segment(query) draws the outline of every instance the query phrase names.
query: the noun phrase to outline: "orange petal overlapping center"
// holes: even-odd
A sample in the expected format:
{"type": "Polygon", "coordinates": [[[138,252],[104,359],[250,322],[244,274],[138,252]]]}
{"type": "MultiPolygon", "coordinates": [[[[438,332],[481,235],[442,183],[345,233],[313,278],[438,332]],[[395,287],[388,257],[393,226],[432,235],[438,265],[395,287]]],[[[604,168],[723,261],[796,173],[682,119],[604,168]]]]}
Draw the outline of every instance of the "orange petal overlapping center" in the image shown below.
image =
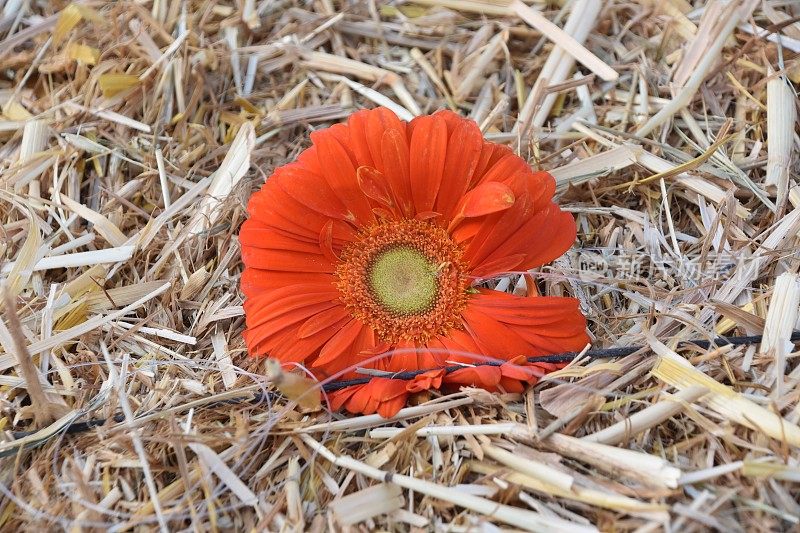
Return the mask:
{"type": "Polygon", "coordinates": [[[249,218],[239,232],[245,269],[241,281],[247,326],[244,336],[251,356],[270,356],[284,363],[302,363],[320,379],[341,372],[345,378],[362,377],[353,371],[359,366],[387,372],[427,371],[408,381],[380,377],[330,394],[331,407],[392,416],[413,392],[474,384],[491,390],[518,391],[558,365],[530,365],[520,357],[581,350],[588,341],[585,321],[574,298],[520,297],[471,286],[480,280],[542,266],[563,254],[575,240],[575,221],[552,201],[556,183],[548,173],[535,171],[506,147],[484,141],[476,124],[447,110],[403,123],[387,108],[355,112],[346,123],[312,133],[312,145],[291,164],[277,168],[248,205],[249,218]],[[448,373],[442,369],[455,363],[475,364],[488,359],[506,361],[502,366],[472,366],[448,373]]]}

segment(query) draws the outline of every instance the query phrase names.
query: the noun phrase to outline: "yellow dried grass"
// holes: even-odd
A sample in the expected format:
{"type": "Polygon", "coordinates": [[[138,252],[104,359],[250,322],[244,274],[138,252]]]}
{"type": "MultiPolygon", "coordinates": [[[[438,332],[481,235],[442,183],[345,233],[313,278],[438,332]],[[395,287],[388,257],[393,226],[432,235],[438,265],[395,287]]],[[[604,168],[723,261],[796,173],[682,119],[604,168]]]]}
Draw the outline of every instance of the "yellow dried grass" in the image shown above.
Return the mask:
{"type": "Polygon", "coordinates": [[[800,220],[793,93],[799,78],[797,8],[785,2],[732,2],[421,0],[396,6],[357,2],[225,2],[41,3],[11,0],[0,19],[0,213],[0,279],[13,291],[22,343],[0,330],[0,452],[5,470],[0,528],[7,530],[69,529],[324,530],[344,527],[387,530],[527,528],[660,530],[785,530],[797,525],[798,356],[787,340],[797,312],[795,278],[800,220]],[[576,296],[588,318],[594,347],[647,344],[648,331],[671,347],[691,338],[766,333],[762,346],[650,348],[614,362],[580,360],[519,395],[467,389],[446,396],[419,395],[390,422],[376,415],[332,417],[314,402],[295,408],[313,384],[301,378],[297,388],[246,355],[237,238],[248,197],[278,165],[291,161],[308,143],[308,133],[375,104],[388,106],[404,120],[445,107],[475,118],[484,134],[556,176],[560,204],[576,217],[577,246],[551,267],[486,283],[492,288],[524,294],[533,279],[542,294],[576,296]],[[84,432],[64,434],[70,423],[106,420],[84,432]]]}

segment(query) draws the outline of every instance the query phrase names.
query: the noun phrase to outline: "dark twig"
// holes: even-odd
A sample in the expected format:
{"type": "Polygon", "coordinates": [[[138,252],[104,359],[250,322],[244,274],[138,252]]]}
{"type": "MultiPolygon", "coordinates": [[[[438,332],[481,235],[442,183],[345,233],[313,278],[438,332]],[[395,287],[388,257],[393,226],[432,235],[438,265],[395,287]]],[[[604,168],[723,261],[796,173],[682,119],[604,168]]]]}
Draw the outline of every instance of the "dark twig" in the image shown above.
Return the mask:
{"type": "MultiPolygon", "coordinates": [[[[678,348],[696,347],[702,349],[707,349],[713,346],[740,345],[746,345],[758,343],[764,339],[762,335],[717,337],[710,340],[697,340],[683,341],[678,344],[678,348]]],[[[638,345],[634,346],[589,350],[581,356],[591,359],[606,359],[627,356],[647,348],[647,346],[638,345]]],[[[274,400],[273,393],[268,392],[246,397],[236,398],[208,405],[205,408],[221,405],[238,405],[247,404],[256,405],[274,400]]],[[[580,352],[567,352],[526,358],[529,363],[563,363],[571,361],[580,355],[580,352]]],[[[78,422],[74,422],[63,429],[60,433],[67,434],[77,434],[105,424],[110,419],[102,418],[78,422]]],[[[336,381],[325,384],[321,387],[326,393],[352,386],[368,383],[372,378],[366,377],[357,379],[336,381]]],[[[410,380],[416,376],[435,369],[423,369],[414,371],[400,372],[385,377],[392,379],[410,380]]],[[[477,363],[470,366],[501,366],[504,361],[488,361],[477,363]]],[[[445,373],[450,373],[467,367],[459,365],[444,367],[445,373]]],[[[34,433],[34,431],[13,432],[14,439],[18,439],[34,433]]],[[[19,448],[0,453],[0,458],[18,453],[19,448]]],[[[792,334],[790,338],[795,343],[800,342],[800,330],[792,334]]],[[[115,422],[120,422],[124,420],[121,414],[110,418],[115,422]]],[[[40,441],[29,446],[33,447],[41,445],[44,441],[40,441]]]]}
{"type": "MultiPolygon", "coordinates": [[[[703,349],[707,349],[711,346],[744,345],[761,342],[763,335],[718,337],[711,340],[695,340],[679,342],[678,348],[683,348],[693,346],[703,349]]],[[[592,359],[601,359],[621,357],[629,355],[646,348],[646,346],[630,346],[604,349],[587,350],[583,356],[592,359]]],[[[578,352],[567,352],[563,353],[526,358],[529,363],[563,363],[573,361],[580,353],[578,352]]],[[[337,390],[351,386],[367,383],[371,377],[332,382],[324,385],[323,389],[328,392],[337,390]]],[[[385,376],[392,379],[410,380],[417,376],[434,369],[423,369],[413,371],[401,372],[385,376]]],[[[501,366],[505,361],[492,361],[473,364],[469,366],[501,366]]],[[[446,366],[444,372],[449,373],[466,367],[462,365],[446,366]]],[[[800,342],[800,332],[794,332],[791,337],[792,342],[800,342]]]]}

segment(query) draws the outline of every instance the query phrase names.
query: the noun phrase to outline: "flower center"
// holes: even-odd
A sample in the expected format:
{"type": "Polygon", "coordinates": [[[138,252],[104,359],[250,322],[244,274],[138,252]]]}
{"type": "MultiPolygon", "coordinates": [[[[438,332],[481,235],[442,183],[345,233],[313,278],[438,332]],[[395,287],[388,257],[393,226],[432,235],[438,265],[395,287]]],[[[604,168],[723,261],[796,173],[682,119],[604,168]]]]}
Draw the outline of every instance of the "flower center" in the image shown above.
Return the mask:
{"type": "Polygon", "coordinates": [[[370,270],[370,285],[376,298],[390,310],[401,315],[422,313],[430,309],[431,305],[435,300],[438,289],[436,266],[430,263],[420,252],[413,248],[404,246],[388,249],[378,254],[370,270]]]}
{"type": "Polygon", "coordinates": [[[370,326],[381,341],[392,344],[400,342],[424,343],[461,325],[460,315],[466,304],[468,283],[465,265],[462,260],[463,251],[449,236],[445,230],[427,222],[416,220],[381,221],[361,232],[360,237],[343,250],[341,260],[336,269],[337,283],[341,300],[352,316],[370,326]]]}

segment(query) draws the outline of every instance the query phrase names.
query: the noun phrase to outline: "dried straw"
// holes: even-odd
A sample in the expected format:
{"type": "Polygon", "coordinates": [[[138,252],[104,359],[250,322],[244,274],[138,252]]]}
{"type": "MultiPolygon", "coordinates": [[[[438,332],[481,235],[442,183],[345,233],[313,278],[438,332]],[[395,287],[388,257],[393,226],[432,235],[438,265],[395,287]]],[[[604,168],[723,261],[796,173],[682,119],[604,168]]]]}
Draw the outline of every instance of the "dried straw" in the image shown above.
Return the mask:
{"type": "Polygon", "coordinates": [[[5,294],[0,329],[1,530],[387,530],[492,530],[783,531],[799,525],[800,359],[794,342],[800,299],[797,277],[800,221],[796,84],[800,83],[800,9],[795,1],[414,0],[407,2],[263,1],[30,2],[7,0],[0,11],[0,275],[5,294]],[[446,107],[476,120],[487,138],[507,145],[532,165],[555,175],[560,204],[577,219],[576,246],[552,266],[485,282],[500,291],[576,296],[588,320],[594,348],[647,346],[613,361],[579,360],[521,394],[468,389],[417,396],[394,419],[328,413],[317,401],[314,382],[246,358],[237,235],[249,197],[272,171],[308,146],[308,133],[375,105],[386,105],[405,120],[446,107]],[[761,345],[685,344],[686,340],[761,334],[761,345]]]}

